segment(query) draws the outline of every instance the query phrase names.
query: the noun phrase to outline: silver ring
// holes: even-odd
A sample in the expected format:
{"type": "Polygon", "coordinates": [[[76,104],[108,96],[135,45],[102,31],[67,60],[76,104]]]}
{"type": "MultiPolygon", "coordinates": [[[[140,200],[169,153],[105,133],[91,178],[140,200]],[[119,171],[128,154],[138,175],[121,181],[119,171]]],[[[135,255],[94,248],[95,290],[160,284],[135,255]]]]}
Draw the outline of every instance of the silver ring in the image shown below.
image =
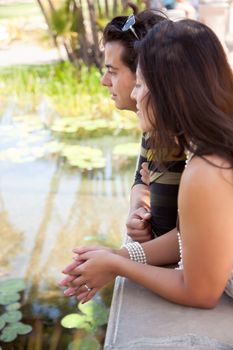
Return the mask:
{"type": "Polygon", "coordinates": [[[88,292],[90,292],[92,289],[87,286],[87,284],[84,285],[88,292]]]}

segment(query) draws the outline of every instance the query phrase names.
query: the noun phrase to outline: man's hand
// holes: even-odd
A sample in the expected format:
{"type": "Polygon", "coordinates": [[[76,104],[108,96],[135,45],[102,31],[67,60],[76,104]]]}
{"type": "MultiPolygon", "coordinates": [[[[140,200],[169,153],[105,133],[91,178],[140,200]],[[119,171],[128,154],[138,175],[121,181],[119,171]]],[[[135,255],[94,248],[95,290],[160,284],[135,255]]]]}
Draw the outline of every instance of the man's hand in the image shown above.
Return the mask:
{"type": "Polygon", "coordinates": [[[152,239],[152,234],[150,221],[151,217],[151,213],[146,210],[145,208],[141,207],[130,213],[126,223],[127,230],[127,234],[135,241],[137,241],[141,243],[144,242],[148,241],[152,239]]]}
{"type": "Polygon", "coordinates": [[[150,183],[150,174],[148,168],[148,162],[144,162],[145,163],[142,163],[141,169],[140,171],[141,179],[148,187],[150,183]]]}

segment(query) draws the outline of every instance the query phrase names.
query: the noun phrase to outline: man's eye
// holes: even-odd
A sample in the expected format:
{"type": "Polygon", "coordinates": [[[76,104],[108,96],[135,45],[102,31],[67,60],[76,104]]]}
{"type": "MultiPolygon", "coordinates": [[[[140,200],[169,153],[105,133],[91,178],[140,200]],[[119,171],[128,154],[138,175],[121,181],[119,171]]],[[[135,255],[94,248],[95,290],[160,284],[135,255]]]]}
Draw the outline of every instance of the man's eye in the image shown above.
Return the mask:
{"type": "Polygon", "coordinates": [[[116,72],[109,70],[108,73],[112,75],[116,74],[116,72]]]}
{"type": "Polygon", "coordinates": [[[135,86],[136,88],[140,88],[142,86],[140,84],[136,83],[135,86]]]}

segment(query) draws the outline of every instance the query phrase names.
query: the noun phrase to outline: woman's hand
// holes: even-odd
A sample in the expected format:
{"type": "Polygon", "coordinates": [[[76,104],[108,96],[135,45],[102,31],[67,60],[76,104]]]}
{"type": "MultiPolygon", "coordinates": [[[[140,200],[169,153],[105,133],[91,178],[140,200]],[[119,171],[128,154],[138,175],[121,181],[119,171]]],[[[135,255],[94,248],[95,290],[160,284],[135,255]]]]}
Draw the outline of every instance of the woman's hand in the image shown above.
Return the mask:
{"type": "Polygon", "coordinates": [[[114,263],[116,255],[107,249],[102,249],[85,251],[89,248],[77,248],[73,251],[77,252],[78,250],[79,254],[76,258],[75,262],[67,266],[62,272],[69,275],[66,278],[60,282],[60,286],[66,286],[69,288],[65,290],[64,295],[69,296],[76,295],[78,299],[86,302],[94,296],[98,290],[111,281],[116,277],[116,273],[114,271],[114,263]],[[85,252],[80,254],[83,250],[85,252]]]}

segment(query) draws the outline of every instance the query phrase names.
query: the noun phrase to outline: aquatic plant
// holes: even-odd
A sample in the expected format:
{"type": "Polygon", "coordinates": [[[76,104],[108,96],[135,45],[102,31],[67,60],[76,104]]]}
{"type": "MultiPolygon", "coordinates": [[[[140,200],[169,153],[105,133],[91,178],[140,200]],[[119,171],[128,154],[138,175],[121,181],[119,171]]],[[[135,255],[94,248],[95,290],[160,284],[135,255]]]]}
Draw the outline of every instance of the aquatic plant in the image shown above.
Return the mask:
{"type": "Polygon", "coordinates": [[[21,311],[19,310],[21,306],[20,299],[20,294],[26,287],[26,286],[23,280],[19,278],[12,279],[6,279],[0,281],[0,311],[1,309],[0,318],[0,341],[5,342],[11,342],[15,340],[18,335],[23,335],[27,334],[32,331],[32,326],[20,322],[23,316],[21,311]]]}
{"type": "Polygon", "coordinates": [[[109,312],[107,308],[101,304],[92,300],[85,304],[78,303],[78,307],[79,313],[73,313],[68,315],[64,317],[61,321],[62,326],[66,328],[70,328],[81,329],[85,331],[85,335],[81,338],[73,342],[69,345],[69,349],[72,350],[80,349],[81,350],[90,349],[97,350],[101,348],[100,343],[96,337],[95,334],[98,328],[107,324],[109,312]]]}

